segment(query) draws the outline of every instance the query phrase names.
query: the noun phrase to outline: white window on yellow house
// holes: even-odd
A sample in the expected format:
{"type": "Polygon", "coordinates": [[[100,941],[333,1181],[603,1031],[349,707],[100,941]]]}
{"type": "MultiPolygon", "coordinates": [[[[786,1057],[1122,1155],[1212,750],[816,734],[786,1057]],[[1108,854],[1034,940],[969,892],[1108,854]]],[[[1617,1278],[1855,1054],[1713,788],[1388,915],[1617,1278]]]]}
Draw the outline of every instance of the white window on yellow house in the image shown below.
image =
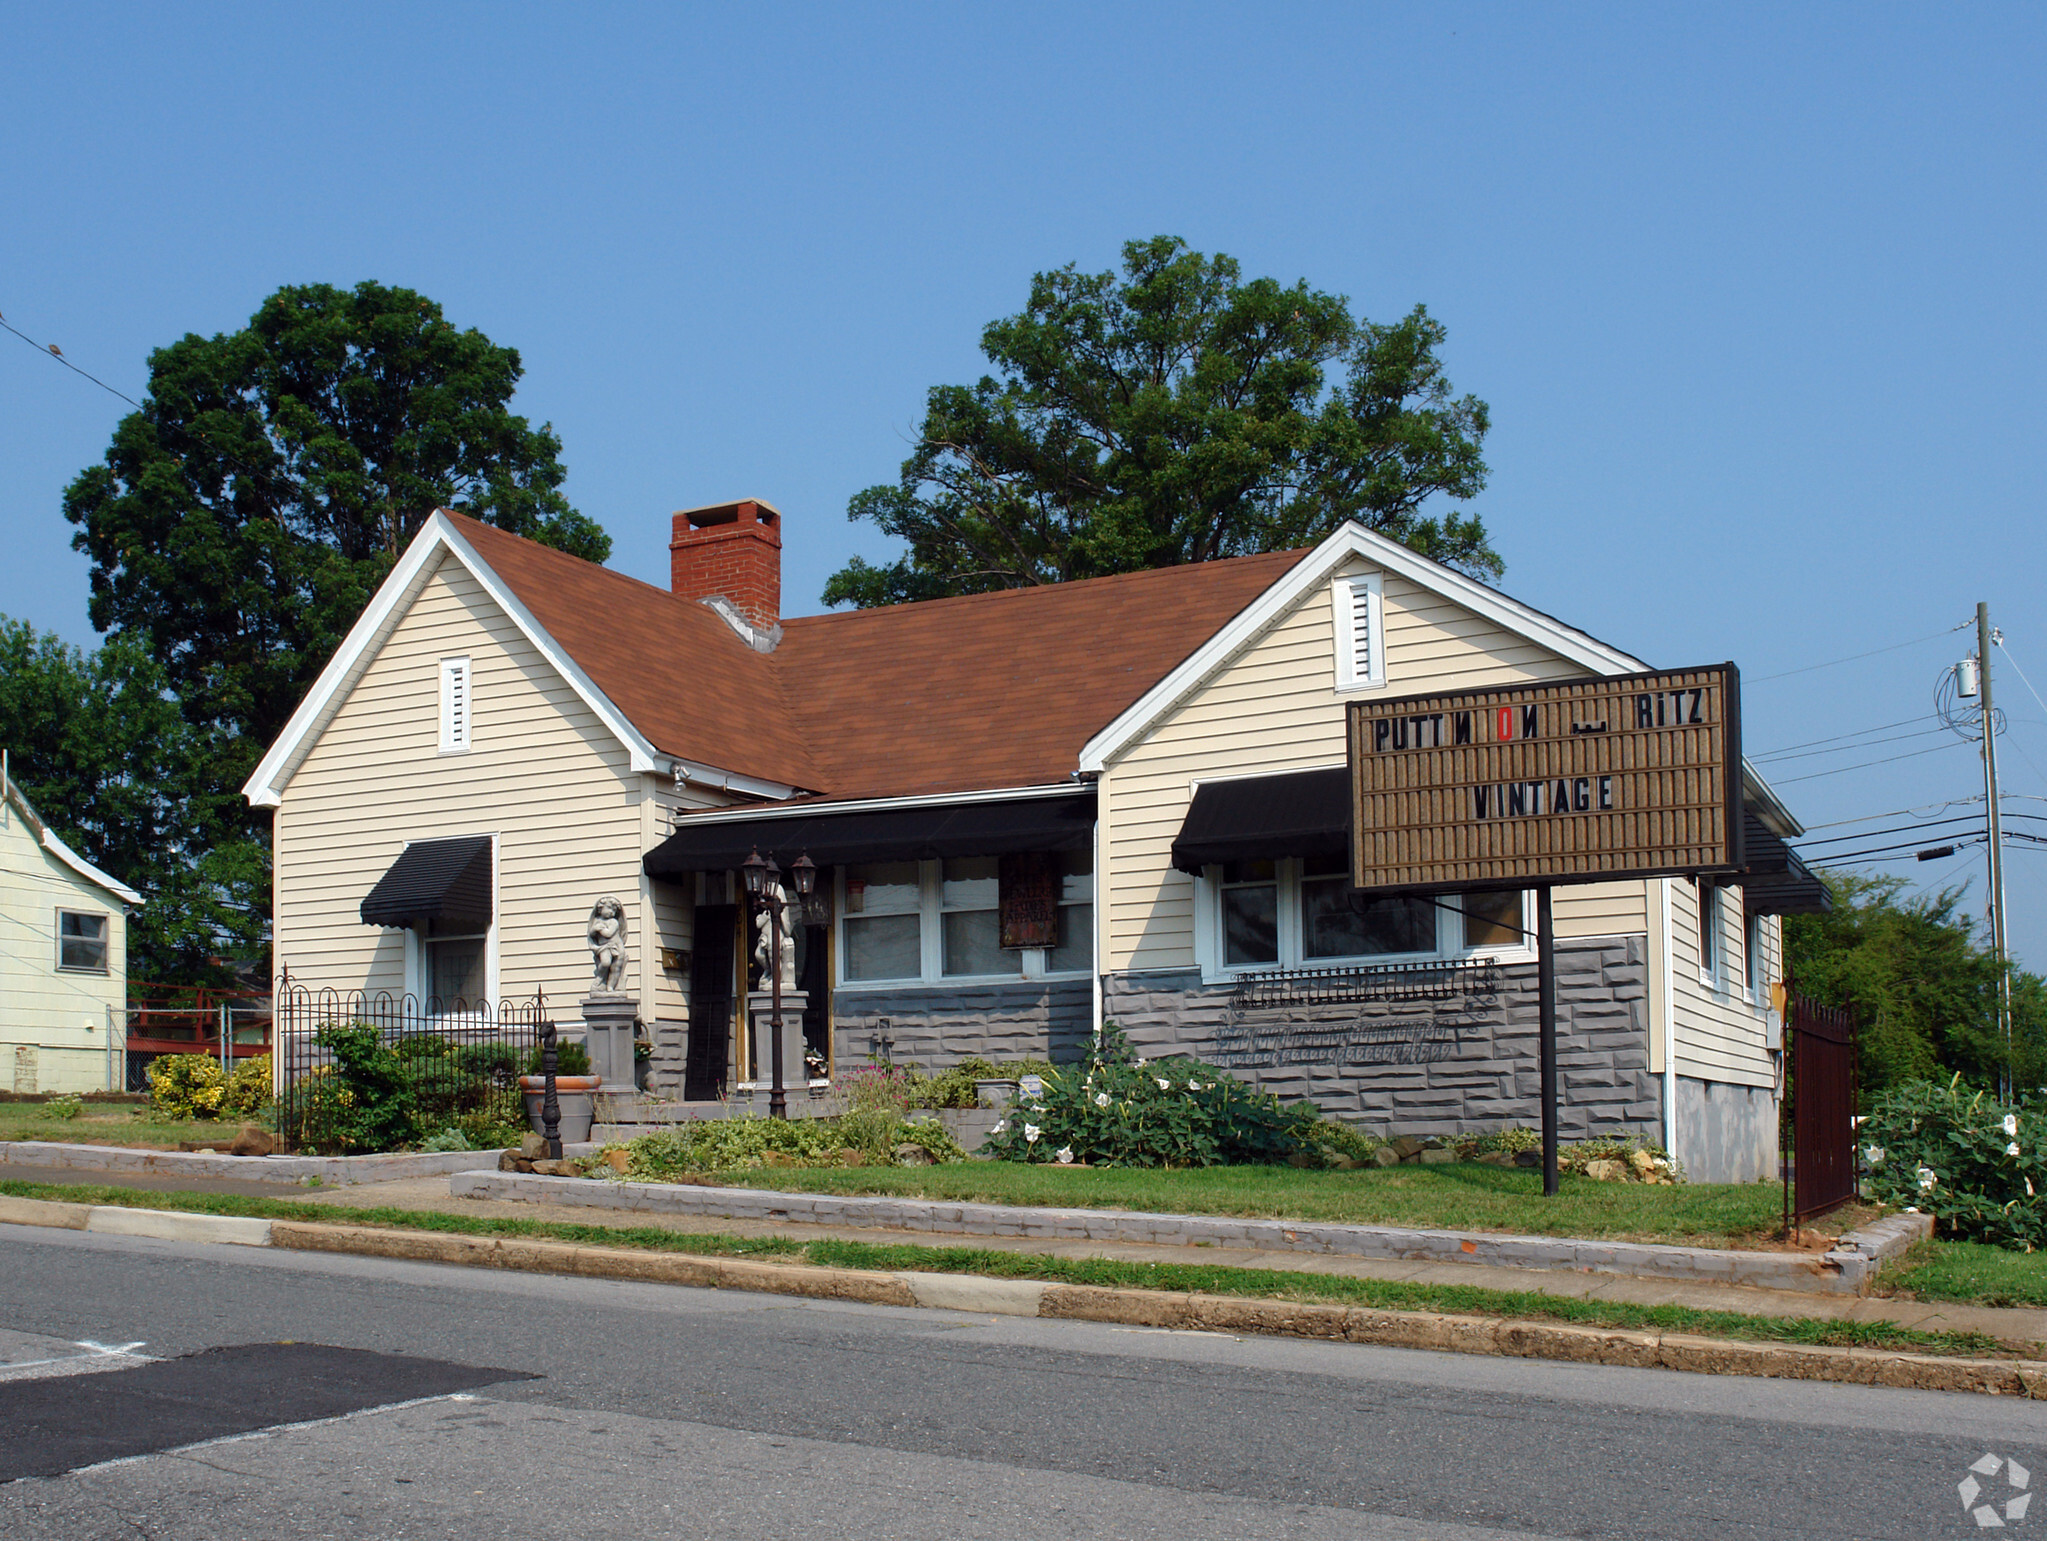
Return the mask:
{"type": "Polygon", "coordinates": [[[470,661],[466,656],[441,658],[439,668],[440,689],[439,748],[440,753],[464,753],[470,749],[473,706],[470,661]]]}
{"type": "Polygon", "coordinates": [[[1218,935],[1213,955],[1226,970],[1266,967],[1317,967],[1413,961],[1532,950],[1526,893],[1516,889],[1436,897],[1365,897],[1351,888],[1345,859],[1333,856],[1239,861],[1207,869],[1206,881],[1213,886],[1218,935]]]}
{"type": "Polygon", "coordinates": [[[1060,928],[1056,945],[1049,948],[1003,948],[1000,944],[1000,859],[992,856],[861,864],[845,867],[840,875],[838,968],[843,985],[1035,978],[1089,972],[1093,961],[1093,882],[1091,853],[1081,851],[1058,854],[1060,928]]]}
{"type": "Polygon", "coordinates": [[[107,914],[59,909],[57,913],[57,968],[62,971],[107,974],[110,970],[110,919],[107,914]]]}
{"type": "Polygon", "coordinates": [[[1350,690],[1384,685],[1382,580],[1378,573],[1340,577],[1332,581],[1331,597],[1336,643],[1336,690],[1350,690]]]}

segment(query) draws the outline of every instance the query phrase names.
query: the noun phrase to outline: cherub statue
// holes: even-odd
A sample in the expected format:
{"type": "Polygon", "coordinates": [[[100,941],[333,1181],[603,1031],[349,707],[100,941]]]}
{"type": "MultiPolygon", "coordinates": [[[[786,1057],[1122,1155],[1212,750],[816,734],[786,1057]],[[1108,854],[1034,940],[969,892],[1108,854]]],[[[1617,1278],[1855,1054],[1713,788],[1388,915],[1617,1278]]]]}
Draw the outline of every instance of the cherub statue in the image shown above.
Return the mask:
{"type": "Polygon", "coordinates": [[[782,940],[780,982],[782,993],[789,994],[796,990],[795,936],[802,922],[800,905],[779,880],[771,879],[767,886],[762,906],[756,918],[757,938],[752,957],[762,973],[762,989],[769,988],[772,942],[770,910],[779,910],[782,940]]]}
{"type": "Polygon", "coordinates": [[[593,960],[593,993],[616,993],[622,990],[626,971],[626,925],[620,900],[607,894],[593,905],[587,928],[587,937],[593,960]]]}

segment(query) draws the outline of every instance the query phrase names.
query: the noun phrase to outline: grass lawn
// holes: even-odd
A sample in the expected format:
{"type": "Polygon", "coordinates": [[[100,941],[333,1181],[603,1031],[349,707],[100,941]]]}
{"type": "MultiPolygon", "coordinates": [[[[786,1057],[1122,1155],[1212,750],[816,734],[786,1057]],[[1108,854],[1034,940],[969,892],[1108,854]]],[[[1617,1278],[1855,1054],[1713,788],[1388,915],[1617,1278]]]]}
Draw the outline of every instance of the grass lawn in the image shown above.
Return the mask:
{"type": "Polygon", "coordinates": [[[736,1256],[874,1270],[959,1273],[1106,1287],[1217,1294],[1568,1323],[1625,1330],[1686,1333],[1758,1342],[1860,1347],[1968,1357],[2030,1351],[2030,1345],[2005,1345],[1980,1333],[1917,1331],[1882,1322],[1756,1316],[1678,1306],[1644,1306],[1457,1285],[1436,1285],[1281,1270],[1067,1258],[991,1249],[897,1245],[680,1232],[653,1227],[611,1227],[382,1208],[362,1208],[228,1194],[164,1193],[95,1185],[48,1185],[0,1180],[0,1193],[15,1197],[337,1224],[503,1236],[706,1255],[736,1256]]]}
{"type": "Polygon", "coordinates": [[[2047,1307],[2047,1253],[2024,1253],[1978,1243],[1937,1240],[1920,1244],[1883,1273],[1880,1286],[1924,1300],[1954,1301],[1993,1307],[2047,1307]]]}
{"type": "Polygon", "coordinates": [[[180,1142],[217,1140],[223,1152],[239,1131],[240,1122],[189,1121],[185,1122],[149,1122],[141,1116],[148,1110],[140,1105],[86,1102],[78,1116],[67,1120],[51,1116],[46,1103],[0,1102],[0,1140],[29,1140],[84,1144],[99,1144],[175,1150],[180,1142]]]}
{"type": "MultiPolygon", "coordinates": [[[[767,1169],[713,1174],[724,1183],[789,1191],[923,1197],[937,1200],[1137,1210],[1394,1225],[1728,1247],[1765,1245],[1777,1234],[1781,1216],[1781,1189],[1773,1184],[1647,1186],[1564,1177],[1557,1199],[1542,1197],[1540,1171],[1479,1164],[1411,1165],[1350,1171],[1309,1171],[1286,1167],[1251,1166],[1162,1171],[1112,1168],[1069,1168],[977,1161],[926,1168],[767,1169]]],[[[1858,1216],[1843,1210],[1823,1224],[1850,1229],[1858,1216]]]]}

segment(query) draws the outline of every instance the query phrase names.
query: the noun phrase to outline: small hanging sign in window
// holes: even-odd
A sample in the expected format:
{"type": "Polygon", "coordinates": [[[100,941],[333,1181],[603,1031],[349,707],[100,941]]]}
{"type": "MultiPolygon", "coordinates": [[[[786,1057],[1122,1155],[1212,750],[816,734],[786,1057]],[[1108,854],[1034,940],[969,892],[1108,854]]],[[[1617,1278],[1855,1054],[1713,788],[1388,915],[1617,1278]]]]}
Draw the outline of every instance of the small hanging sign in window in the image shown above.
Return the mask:
{"type": "Polygon", "coordinates": [[[1057,860],[1048,853],[1020,853],[1001,857],[998,866],[1000,925],[999,946],[1004,949],[1051,948],[1058,946],[1058,911],[1059,876],[1057,860]]]}

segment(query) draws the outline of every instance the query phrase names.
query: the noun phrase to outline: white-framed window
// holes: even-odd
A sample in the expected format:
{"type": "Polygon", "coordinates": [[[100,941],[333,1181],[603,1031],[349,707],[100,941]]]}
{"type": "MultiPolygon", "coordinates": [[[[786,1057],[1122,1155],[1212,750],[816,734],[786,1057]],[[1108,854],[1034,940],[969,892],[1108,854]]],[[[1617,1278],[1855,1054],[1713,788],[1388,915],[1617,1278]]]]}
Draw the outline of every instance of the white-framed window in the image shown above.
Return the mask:
{"type": "Polygon", "coordinates": [[[110,917],[106,913],[58,909],[56,913],[56,966],[60,971],[105,974],[110,973],[110,917]]]}
{"type": "Polygon", "coordinates": [[[468,656],[443,657],[439,663],[439,753],[464,753],[470,749],[473,712],[473,691],[470,663],[468,656]]]}
{"type": "Polygon", "coordinates": [[[1428,897],[1362,898],[1351,889],[1344,859],[1331,857],[1249,860],[1206,868],[1202,880],[1205,972],[1225,973],[1262,968],[1409,962],[1472,956],[1521,959],[1534,956],[1529,894],[1517,889],[1428,897]]]}
{"type": "Polygon", "coordinates": [[[1383,586],[1379,573],[1336,577],[1332,582],[1331,596],[1336,642],[1336,689],[1340,691],[1379,687],[1385,683],[1383,647],[1383,586]]]}
{"type": "Polygon", "coordinates": [[[1747,914],[1745,918],[1744,939],[1744,981],[1752,1003],[1757,1009],[1767,1009],[1767,965],[1764,917],[1760,914],[1747,914]]]}
{"type": "Polygon", "coordinates": [[[1697,881],[1698,906],[1697,917],[1699,971],[1701,983],[1716,989],[1724,989],[1726,960],[1722,930],[1722,890],[1716,885],[1703,879],[1697,881]]]}
{"type": "Polygon", "coordinates": [[[1057,946],[1044,949],[1000,948],[999,859],[992,856],[875,863],[842,867],[837,874],[837,983],[846,986],[959,982],[965,980],[1012,980],[1087,973],[1092,969],[1093,882],[1090,853],[1083,851],[1058,855],[1060,930],[1057,946]]]}
{"type": "Polygon", "coordinates": [[[491,998],[488,983],[488,931],[458,923],[428,922],[418,931],[424,993],[441,1015],[448,1015],[476,1009],[491,998]]]}

